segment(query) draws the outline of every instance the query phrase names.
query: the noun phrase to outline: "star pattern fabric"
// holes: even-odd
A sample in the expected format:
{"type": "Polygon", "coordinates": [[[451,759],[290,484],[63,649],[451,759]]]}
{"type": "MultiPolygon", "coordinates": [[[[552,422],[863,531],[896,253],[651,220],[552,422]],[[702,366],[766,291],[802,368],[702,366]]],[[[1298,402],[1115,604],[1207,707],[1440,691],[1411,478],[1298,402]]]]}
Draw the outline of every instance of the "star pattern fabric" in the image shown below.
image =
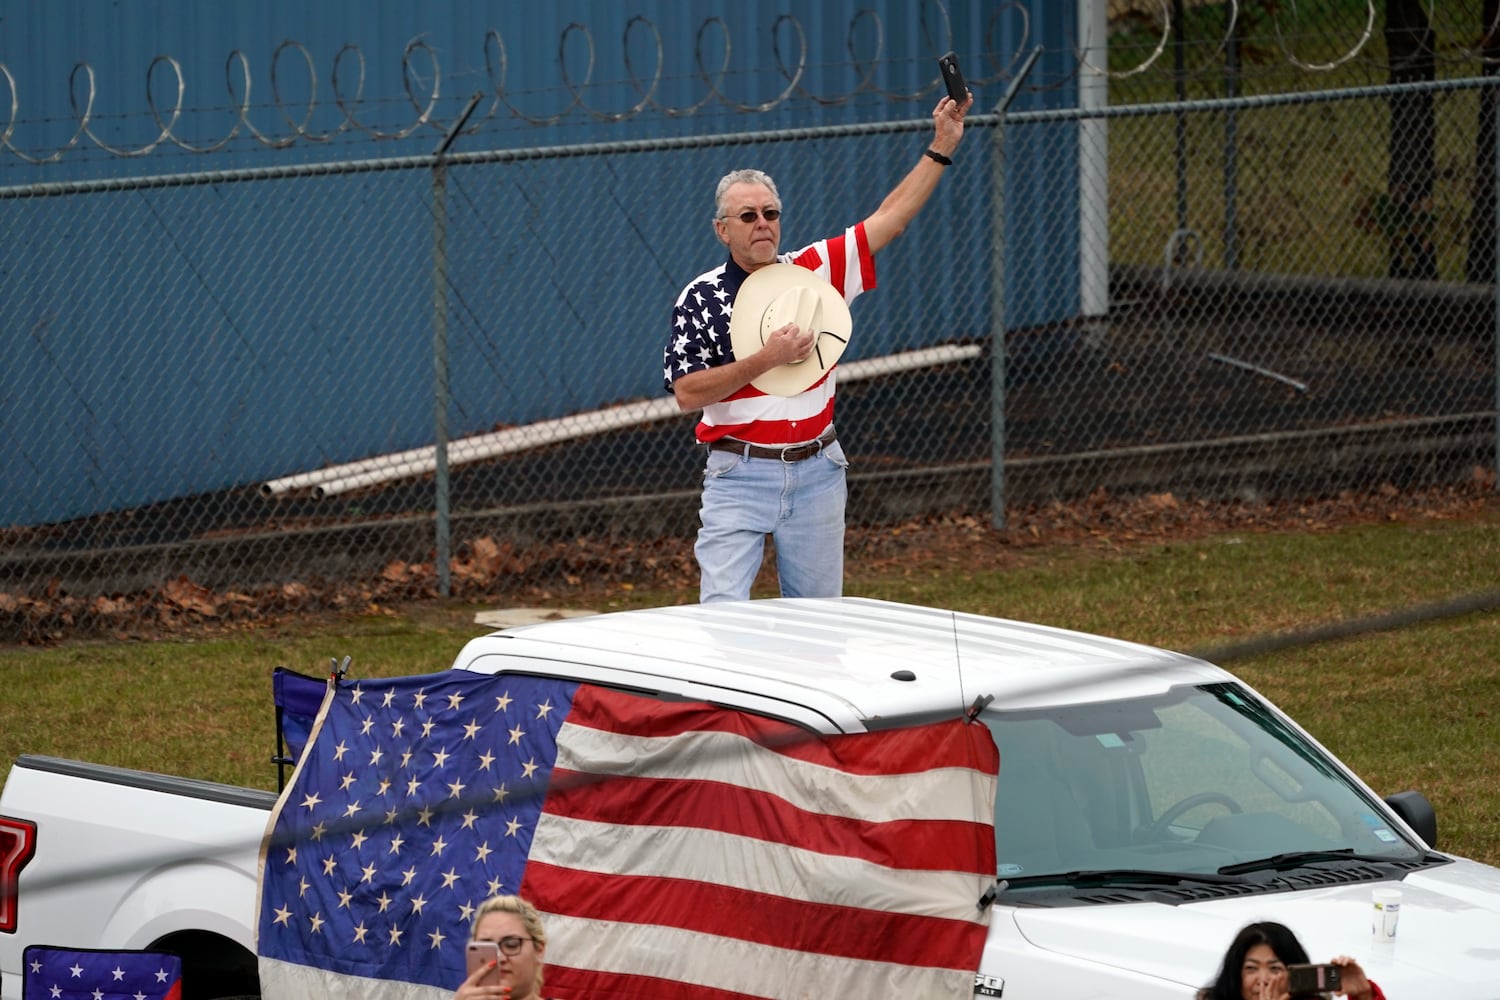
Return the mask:
{"type": "Polygon", "coordinates": [[[736,264],[729,262],[696,278],[680,295],[672,316],[673,333],[664,353],[663,381],[666,392],[671,392],[673,383],[678,376],[732,362],[734,358],[729,332],[729,325],[733,310],[733,300],[746,274],[736,264]]]}
{"type": "Polygon", "coordinates": [[[181,1000],[181,958],[160,952],[77,949],[32,945],[25,949],[23,955],[23,1000],[181,1000]]]}
{"type": "MultiPolygon", "coordinates": [[[[464,945],[474,909],[488,896],[518,891],[556,749],[556,733],[568,710],[573,684],[534,678],[506,680],[446,670],[433,675],[342,683],[334,688],[315,737],[276,809],[264,854],[258,940],[263,988],[270,978],[296,992],[283,977],[287,965],[327,970],[340,975],[421,984],[452,990],[464,979],[464,945]]],[[[300,984],[314,992],[325,981],[303,977],[300,984]]]]}

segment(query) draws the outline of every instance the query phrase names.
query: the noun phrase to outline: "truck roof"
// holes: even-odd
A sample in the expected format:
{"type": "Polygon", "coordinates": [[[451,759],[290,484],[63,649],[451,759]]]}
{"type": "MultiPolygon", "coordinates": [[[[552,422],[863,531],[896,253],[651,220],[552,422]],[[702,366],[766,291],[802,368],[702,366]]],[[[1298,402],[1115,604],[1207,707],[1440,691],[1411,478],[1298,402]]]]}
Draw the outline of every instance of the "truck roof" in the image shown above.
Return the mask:
{"type": "Polygon", "coordinates": [[[1227,680],[1231,675],[1206,661],[1146,645],[1041,625],[890,602],[848,597],[827,599],[774,599],[665,607],[574,618],[512,628],[471,640],[453,666],[485,672],[533,672],[571,677],[724,703],[791,718],[826,731],[860,731],[883,719],[961,712],[982,695],[994,696],[994,708],[1023,708],[1156,692],[1175,684],[1227,680]]]}

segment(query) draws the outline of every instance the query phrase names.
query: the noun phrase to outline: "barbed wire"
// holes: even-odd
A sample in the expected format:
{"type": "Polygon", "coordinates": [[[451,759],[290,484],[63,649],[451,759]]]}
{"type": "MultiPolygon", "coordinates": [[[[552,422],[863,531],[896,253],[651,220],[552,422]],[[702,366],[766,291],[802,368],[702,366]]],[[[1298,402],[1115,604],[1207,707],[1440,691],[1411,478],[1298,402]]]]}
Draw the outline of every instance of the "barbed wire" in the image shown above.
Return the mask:
{"type": "MultiPolygon", "coordinates": [[[[24,124],[20,85],[10,67],[0,61],[0,82],[8,91],[0,133],[0,151],[31,165],[53,164],[86,145],[120,158],[140,158],[166,146],[192,154],[215,154],[241,136],[268,149],[284,149],[300,143],[325,144],[350,134],[378,141],[401,141],[424,131],[445,135],[453,123],[437,114],[444,92],[445,75],[437,50],[421,35],[408,41],[401,56],[402,89],[412,114],[402,125],[382,127],[367,120],[367,59],[360,46],[348,42],[334,53],[326,80],[331,96],[320,102],[320,73],[314,53],[302,41],[285,40],[273,50],[266,78],[271,103],[255,105],[256,81],[248,54],[236,47],[224,63],[226,102],[212,107],[230,112],[233,121],[220,137],[202,143],[180,134],[184,115],[210,106],[188,106],[187,75],[179,58],[155,55],[146,68],[145,105],[156,130],[149,140],[134,146],[108,141],[100,132],[96,69],[84,60],[73,65],[67,81],[73,134],[50,151],[34,154],[16,142],[17,127],[24,124]],[[255,125],[251,112],[266,108],[287,127],[280,134],[255,125]],[[289,97],[296,66],[305,74],[306,100],[289,97]],[[330,103],[339,119],[329,127],[315,128],[313,119],[330,103]]],[[[809,31],[795,14],[779,14],[769,28],[773,73],[782,82],[778,93],[757,102],[734,92],[732,67],[738,47],[730,25],[720,16],[705,17],[695,32],[691,79],[699,95],[678,104],[663,99],[667,73],[667,44],[658,23],[640,14],[625,23],[619,42],[632,103],[622,110],[608,110],[590,102],[606,85],[595,78],[600,62],[595,33],[586,23],[570,22],[559,32],[556,61],[565,102],[561,108],[542,114],[523,108],[510,88],[510,57],[504,34],[494,27],[485,31],[480,42],[488,103],[461,132],[472,135],[503,119],[543,128],[573,118],[614,125],[649,113],[680,120],[716,105],[738,114],[764,114],[799,100],[834,107],[868,96],[894,102],[923,101],[942,85],[937,72],[913,90],[897,90],[879,85],[877,69],[890,58],[886,23],[878,11],[862,7],[847,22],[844,42],[855,81],[841,91],[817,92],[807,84],[810,65],[809,31]],[[570,46],[581,48],[585,58],[581,75],[567,56],[570,46]],[[641,65],[642,46],[651,64],[641,65]]],[[[969,79],[977,88],[1013,79],[1024,56],[1033,46],[1030,10],[1020,0],[1010,0],[989,11],[983,30],[984,66],[969,79]]],[[[1074,69],[1060,75],[1064,83],[1086,71],[1118,80],[1139,76],[1156,67],[1173,42],[1172,0],[1148,0],[1115,13],[1117,21],[1132,15],[1152,21],[1148,51],[1137,63],[1121,67],[1094,64],[1088,53],[1104,41],[1086,36],[1072,41],[1074,69]]],[[[1364,0],[1364,24],[1350,44],[1330,59],[1316,59],[1295,50],[1296,38],[1330,37],[1324,20],[1316,33],[1294,29],[1312,15],[1294,3],[1269,10],[1271,33],[1286,64],[1306,72],[1327,72],[1347,63],[1367,48],[1375,33],[1375,0],[1364,0]]],[[[932,56],[954,47],[954,29],[944,0],[922,0],[920,16],[924,44],[932,56]]],[[[1220,58],[1247,23],[1240,0],[1228,0],[1221,36],[1194,40],[1195,51],[1212,42],[1210,61],[1220,58]]],[[[1485,40],[1500,34],[1499,12],[1479,35],[1477,47],[1454,45],[1454,61],[1484,57],[1485,40]]],[[[1437,23],[1439,12],[1435,0],[1429,0],[1429,22],[1437,23]]]]}
{"type": "MultiPolygon", "coordinates": [[[[705,18],[695,34],[693,79],[702,87],[700,96],[683,104],[668,103],[660,97],[667,66],[666,44],[656,23],[641,14],[628,19],[619,42],[634,103],[621,112],[591,105],[589,96],[603,86],[594,79],[599,63],[595,34],[586,23],[569,22],[558,36],[557,64],[567,102],[560,110],[540,115],[520,107],[509,87],[510,54],[501,30],[489,28],[480,41],[490,102],[462,132],[471,135],[501,116],[533,126],[554,125],[575,114],[599,123],[618,123],[651,111],[674,119],[694,114],[714,103],[745,114],[765,113],[799,98],[826,105],[847,103],[864,94],[895,101],[920,100],[942,85],[935,66],[936,54],[953,47],[953,29],[943,0],[924,0],[922,21],[934,66],[932,77],[912,92],[893,91],[876,85],[876,69],[886,58],[886,29],[878,12],[863,8],[848,21],[846,46],[858,79],[841,93],[816,94],[803,83],[811,65],[807,30],[795,15],[780,14],[770,28],[775,73],[785,82],[779,93],[763,101],[746,101],[729,86],[736,45],[730,26],[719,16],[705,18]],[[582,45],[586,58],[581,76],[575,75],[566,56],[570,44],[582,45]],[[631,43],[644,35],[653,58],[650,67],[639,66],[631,43]],[[936,38],[925,29],[928,10],[936,10],[942,27],[936,38]],[[862,53],[859,38],[873,32],[873,42],[862,53]]],[[[327,80],[340,121],[324,130],[311,125],[320,107],[318,65],[308,46],[296,40],[283,41],[272,53],[268,75],[272,111],[287,125],[286,134],[276,135],[257,127],[251,120],[255,82],[249,57],[241,48],[230,51],[225,63],[225,84],[232,124],[221,137],[206,143],[194,142],[177,133],[187,105],[187,84],[182,62],[170,55],[156,55],[147,66],[145,101],[157,133],[148,142],[132,147],[109,142],[98,133],[98,87],[94,66],[81,60],[71,69],[68,86],[74,131],[69,139],[47,153],[32,154],[15,143],[16,128],[23,123],[20,86],[9,66],[0,62],[0,84],[8,90],[7,114],[0,129],[0,149],[34,166],[55,163],[87,141],[99,150],[120,157],[142,157],[166,145],[191,153],[214,153],[242,135],[267,148],[280,149],[299,143],[325,143],[354,132],[378,141],[407,139],[423,129],[444,135],[452,124],[435,114],[443,94],[444,74],[437,51],[420,35],[407,43],[401,58],[401,80],[413,116],[398,128],[382,128],[365,121],[360,108],[366,100],[366,58],[360,46],[348,42],[334,54],[327,80]],[[283,84],[295,65],[306,68],[306,101],[287,98],[283,84]],[[166,96],[152,84],[167,70],[166,96]]],[[[1029,46],[1030,23],[1021,4],[1012,1],[991,14],[989,35],[1006,14],[1020,11],[1022,36],[1014,51],[1022,54],[1029,46]]],[[[1015,67],[1015,61],[972,78],[978,87],[1004,79],[1015,67]]]]}
{"type": "MultiPolygon", "coordinates": [[[[1286,65],[1307,73],[1325,74],[1344,66],[1369,50],[1376,35],[1377,4],[1372,0],[1363,0],[1351,40],[1338,40],[1349,22],[1324,12],[1310,13],[1306,3],[1266,4],[1262,10],[1269,25],[1269,37],[1263,39],[1247,33],[1246,26],[1252,24],[1254,5],[1240,0],[1226,0],[1221,35],[1191,40],[1193,50],[1211,49],[1211,54],[1199,65],[1221,70],[1220,60],[1232,43],[1242,46],[1268,41],[1286,65]],[[1315,38],[1338,47],[1329,58],[1314,58],[1297,51],[1297,41],[1315,38]],[[1316,18],[1318,30],[1314,31],[1301,27],[1316,18]]],[[[1479,3],[1438,5],[1436,0],[1428,0],[1425,11],[1429,40],[1415,39],[1417,45],[1430,44],[1429,57],[1445,66],[1479,62],[1487,66],[1497,61],[1485,49],[1500,38],[1500,8],[1485,23],[1479,3]],[[1476,16],[1467,30],[1460,16],[1476,16]]],[[[1139,62],[1119,69],[1092,65],[1086,57],[1089,39],[1074,43],[1074,57],[1080,68],[1116,79],[1133,78],[1156,66],[1171,44],[1174,25],[1172,0],[1139,0],[1113,10],[1110,31],[1114,35],[1117,26],[1131,19],[1151,22],[1150,44],[1135,47],[1149,50],[1139,62]]],[[[1200,17],[1192,23],[1200,31],[1204,22],[1200,17]]]]}

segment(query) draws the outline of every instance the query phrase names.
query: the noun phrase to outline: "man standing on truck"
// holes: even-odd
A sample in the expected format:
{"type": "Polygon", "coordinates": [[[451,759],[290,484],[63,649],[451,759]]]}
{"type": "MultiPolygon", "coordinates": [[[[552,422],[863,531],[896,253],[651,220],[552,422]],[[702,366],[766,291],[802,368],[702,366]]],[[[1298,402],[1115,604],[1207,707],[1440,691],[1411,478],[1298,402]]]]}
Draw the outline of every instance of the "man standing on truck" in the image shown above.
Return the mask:
{"type": "Polygon", "coordinates": [[[782,203],[773,179],[759,170],[735,170],[718,181],[713,227],[728,251],[727,261],[691,280],[675,302],[671,335],[664,350],[663,383],[683,411],[703,410],[695,435],[707,452],[696,552],[702,602],[748,599],[762,561],[767,533],[775,539],[780,592],[785,597],[838,597],[842,591],[847,462],[833,427],[836,345],[820,325],[815,331],[790,322],[759,332],[758,349],[735,351],[741,323],[730,323],[737,304],[759,324],[777,291],[758,292],[741,304],[740,289],[751,275],[772,265],[797,265],[811,273],[803,283],[811,287],[830,284],[846,305],[875,284],[874,255],[899,236],[927,202],[960,143],[972,93],[960,104],[945,94],[933,111],[935,134],[915,166],[866,219],[840,234],[780,255],[782,203]],[[795,377],[771,385],[765,378],[800,366],[795,377]]]}

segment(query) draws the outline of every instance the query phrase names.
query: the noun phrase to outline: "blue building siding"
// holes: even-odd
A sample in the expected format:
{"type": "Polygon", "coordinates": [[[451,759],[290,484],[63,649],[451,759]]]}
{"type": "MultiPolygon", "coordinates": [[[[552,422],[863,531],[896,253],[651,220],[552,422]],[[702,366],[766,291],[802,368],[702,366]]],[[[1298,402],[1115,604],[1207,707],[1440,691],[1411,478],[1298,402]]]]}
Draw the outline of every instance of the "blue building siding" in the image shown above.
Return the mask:
{"type": "MultiPolygon", "coordinates": [[[[32,159],[74,143],[56,162],[39,165],[0,149],[0,188],[430,154],[472,91],[488,94],[457,153],[926,118],[936,97],[928,36],[943,39],[937,5],[877,2],[884,48],[864,87],[849,54],[874,59],[877,33],[863,2],[797,3],[787,6],[806,30],[808,71],[791,97],[771,40],[780,8],[724,3],[427,4],[411,2],[31,2],[0,0],[0,59],[14,78],[19,112],[10,143],[32,159]],[[177,80],[160,54],[181,65],[186,97],[174,134],[191,146],[217,145],[235,126],[239,50],[252,72],[250,126],[288,143],[275,149],[240,132],[214,154],[190,154],[169,140],[136,157],[106,153],[100,144],[138,150],[159,138],[146,90],[169,121],[177,80]],[[442,86],[432,120],[406,139],[374,141],[337,108],[331,80],[337,56],[340,92],[361,124],[388,133],[411,127],[419,112],[407,97],[400,61],[414,38],[436,57],[442,86]],[[716,96],[690,114],[667,114],[705,100],[695,49],[715,74],[726,37],[731,59],[716,96]],[[87,99],[80,61],[95,70],[92,133],[80,135],[67,90],[87,99]],[[538,126],[495,104],[500,41],[505,45],[504,97],[538,126]],[[655,74],[658,31],[662,66],[652,105],[626,117],[655,74]],[[350,44],[364,55],[362,101],[353,107],[359,63],[350,44]],[[273,64],[282,107],[269,106],[273,64]],[[776,102],[754,115],[733,106],[776,102]],[[316,136],[298,138],[288,115],[316,136]]],[[[8,360],[0,377],[0,435],[12,457],[0,467],[0,525],[41,524],[221,489],[432,442],[432,175],[412,169],[323,176],[0,200],[0,292],[8,360]]],[[[708,226],[714,180],[736,166],[758,166],[779,179],[787,205],[784,247],[800,246],[864,216],[915,160],[922,132],[452,166],[448,180],[453,436],[661,394],[658,354],[676,291],[723,255],[708,226]],[[618,211],[578,214],[580,192],[616,192],[618,211]]],[[[881,292],[855,307],[859,332],[850,359],[989,333],[989,142],[976,133],[920,222],[879,263],[881,292]],[[960,295],[932,275],[963,275],[960,295]]],[[[1063,320],[1077,311],[1076,191],[1054,165],[1077,155],[1072,125],[1029,130],[1007,149],[1007,326],[1063,320]]],[[[992,106],[1030,46],[1047,46],[1033,83],[1068,79],[1071,6],[1030,0],[1032,36],[1021,38],[1012,3],[951,3],[952,37],[984,107],[992,106]]],[[[432,68],[420,51],[410,63],[423,95],[432,68]]],[[[799,40],[786,19],[774,31],[784,56],[799,40]]],[[[1065,85],[1043,91],[1046,101],[1072,105],[1065,85]]],[[[1025,93],[1016,111],[1045,99],[1025,93]]]]}

